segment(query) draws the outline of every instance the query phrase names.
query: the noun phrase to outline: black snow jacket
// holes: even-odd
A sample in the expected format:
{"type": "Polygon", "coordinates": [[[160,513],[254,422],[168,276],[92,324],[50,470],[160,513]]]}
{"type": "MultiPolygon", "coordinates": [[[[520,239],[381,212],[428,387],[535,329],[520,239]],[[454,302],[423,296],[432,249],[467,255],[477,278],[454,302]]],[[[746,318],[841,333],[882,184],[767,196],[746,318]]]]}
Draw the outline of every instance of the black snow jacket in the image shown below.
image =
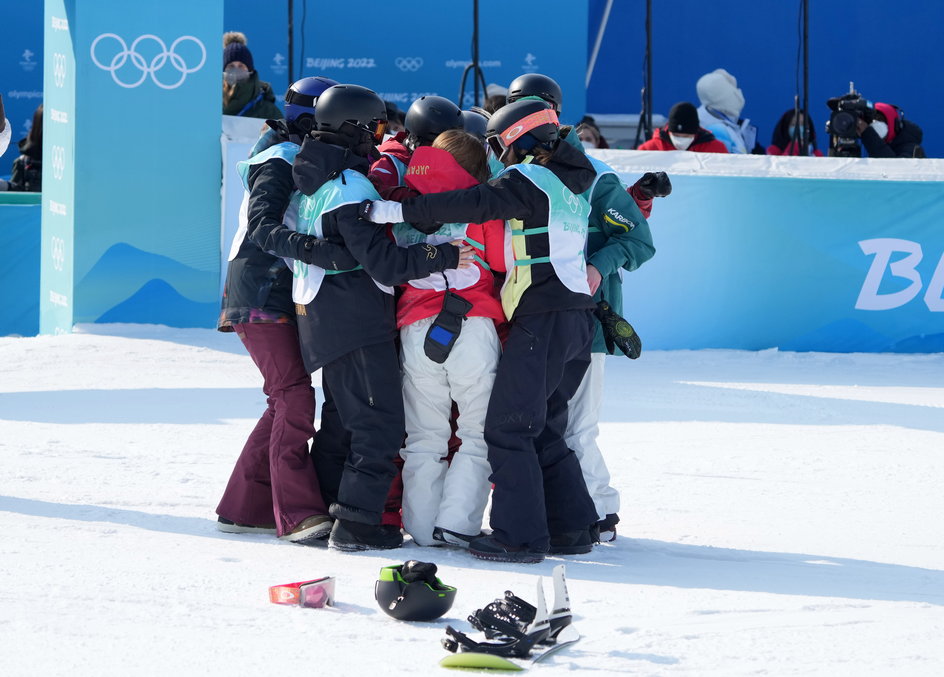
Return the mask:
{"type": "MultiPolygon", "coordinates": [[[[253,322],[280,322],[295,323],[295,305],[291,298],[292,272],[283,259],[261,249],[253,239],[254,231],[261,226],[281,225],[283,217],[295,188],[292,176],[292,166],[283,159],[274,158],[252,168],[248,178],[250,190],[248,230],[234,258],[228,264],[218,331],[231,332],[233,324],[253,322]]],[[[300,258],[307,249],[322,247],[338,258],[337,266],[349,268],[358,265],[345,249],[290,231],[283,246],[291,258],[300,258]]],[[[300,142],[297,136],[290,139],[284,125],[274,125],[279,136],[272,136],[270,145],[290,140],[300,142]]],[[[256,152],[261,152],[266,147],[259,147],[256,152]]]]}
{"type": "Polygon", "coordinates": [[[885,142],[871,126],[865,129],[861,134],[862,143],[870,158],[926,158],[925,150],[920,146],[923,139],[923,130],[916,124],[906,119],[902,121],[902,127],[890,143],[885,142]]]}
{"type": "MultiPolygon", "coordinates": [[[[404,219],[425,232],[432,232],[440,223],[463,222],[479,223],[493,219],[517,219],[523,221],[527,229],[548,227],[549,205],[547,195],[518,171],[509,171],[492,181],[468,189],[431,194],[407,199],[402,202],[404,219]]],[[[515,310],[515,316],[549,311],[591,308],[595,307],[591,296],[571,291],[559,280],[550,262],[530,265],[531,283],[515,310]]],[[[590,187],[597,173],[584,154],[565,142],[559,142],[550,160],[545,166],[555,174],[572,193],[579,195],[590,187]]],[[[528,237],[528,254],[534,258],[547,256],[549,252],[548,235],[528,237]]]]}
{"type": "MultiPolygon", "coordinates": [[[[331,271],[349,271],[325,276],[315,299],[305,306],[298,307],[299,330],[306,366],[310,372],[358,348],[395,339],[396,331],[394,296],[380,289],[377,283],[392,286],[458,266],[459,250],[452,245],[399,247],[387,236],[386,227],[359,219],[357,203],[338,207],[321,215],[322,240],[292,231],[279,223],[263,222],[251,234],[254,241],[266,251],[310,263],[331,271]]],[[[305,141],[295,161],[295,183],[304,194],[312,194],[327,180],[343,180],[342,171],[352,169],[367,176],[368,160],[339,146],[309,137],[305,141]]],[[[250,221],[254,218],[250,207],[250,221]]]]}

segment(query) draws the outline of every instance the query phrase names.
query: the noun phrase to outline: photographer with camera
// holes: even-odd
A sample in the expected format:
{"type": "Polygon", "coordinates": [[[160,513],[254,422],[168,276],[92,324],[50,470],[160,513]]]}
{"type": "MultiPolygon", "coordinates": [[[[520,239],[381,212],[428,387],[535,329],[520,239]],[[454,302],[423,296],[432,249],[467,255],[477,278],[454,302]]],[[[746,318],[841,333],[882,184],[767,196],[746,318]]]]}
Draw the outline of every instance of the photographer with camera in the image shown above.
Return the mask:
{"type": "Polygon", "coordinates": [[[895,157],[922,158],[927,156],[920,145],[923,135],[921,128],[913,122],[906,120],[900,108],[886,103],[872,103],[861,96],[850,82],[849,94],[827,100],[827,105],[833,111],[825,129],[830,136],[829,156],[862,157],[861,141],[870,157],[891,158],[895,157]]]}
{"type": "Polygon", "coordinates": [[[873,118],[870,123],[861,118],[857,122],[857,132],[867,152],[869,157],[884,157],[925,158],[926,154],[920,144],[923,138],[923,131],[918,125],[904,118],[901,109],[891,104],[879,102],[874,104],[873,118]]]}

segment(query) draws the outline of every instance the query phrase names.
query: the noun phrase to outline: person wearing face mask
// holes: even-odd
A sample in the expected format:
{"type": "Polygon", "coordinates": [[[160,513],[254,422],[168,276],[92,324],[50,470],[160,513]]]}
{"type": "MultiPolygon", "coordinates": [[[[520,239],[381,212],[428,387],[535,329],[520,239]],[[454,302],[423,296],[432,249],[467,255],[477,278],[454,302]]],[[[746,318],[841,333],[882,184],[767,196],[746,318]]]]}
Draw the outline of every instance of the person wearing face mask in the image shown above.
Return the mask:
{"type": "Polygon", "coordinates": [[[736,78],[724,69],[718,69],[702,76],[696,83],[696,89],[701,105],[697,110],[701,126],[713,133],[715,137],[725,145],[730,153],[751,154],[765,154],[764,148],[757,142],[757,129],[749,119],[740,118],[745,102],[742,91],[737,86],[736,78]]]}
{"type": "Polygon", "coordinates": [[[258,73],[254,68],[253,57],[247,45],[245,34],[233,31],[223,35],[223,114],[244,117],[268,119],[283,119],[283,114],[276,104],[275,96],[269,83],[260,80],[258,73]]]}
{"type": "Polygon", "coordinates": [[[878,102],[874,104],[874,118],[871,124],[860,118],[857,124],[857,131],[867,152],[869,157],[892,158],[896,157],[915,158],[925,158],[926,154],[921,146],[923,131],[917,124],[905,119],[900,108],[890,104],[878,102]]]}
{"type": "Polygon", "coordinates": [[[803,111],[791,108],[782,115],[774,129],[771,144],[767,149],[767,155],[784,155],[795,156],[800,155],[800,140],[807,133],[809,143],[807,151],[803,155],[810,156],[823,157],[823,153],[816,146],[815,125],[811,118],[805,118],[803,111]]]}
{"type": "Polygon", "coordinates": [[[601,148],[602,149],[609,148],[609,144],[591,117],[585,116],[577,126],[575,130],[581,143],[585,149],[601,148]]]}
{"type": "Polygon", "coordinates": [[[695,152],[728,153],[728,148],[710,132],[699,125],[699,118],[698,111],[692,103],[686,102],[678,102],[671,108],[666,125],[654,131],[652,138],[639,146],[637,150],[657,150],[661,151],[684,150],[695,152]]]}

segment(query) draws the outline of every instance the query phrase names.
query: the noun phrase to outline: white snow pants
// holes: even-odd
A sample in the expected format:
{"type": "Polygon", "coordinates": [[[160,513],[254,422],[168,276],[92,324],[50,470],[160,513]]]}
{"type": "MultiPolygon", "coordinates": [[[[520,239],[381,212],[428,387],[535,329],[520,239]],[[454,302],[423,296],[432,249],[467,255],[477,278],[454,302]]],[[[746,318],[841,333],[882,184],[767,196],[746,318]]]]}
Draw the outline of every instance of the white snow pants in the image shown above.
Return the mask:
{"type": "Polygon", "coordinates": [[[464,322],[460,335],[444,364],[435,363],[426,356],[423,347],[426,334],[434,318],[419,321],[401,328],[403,372],[403,392],[407,438],[401,453],[404,463],[402,474],[403,483],[402,516],[405,529],[419,545],[440,545],[432,537],[434,526],[467,535],[479,535],[490,490],[489,476],[491,472],[484,440],[484,422],[501,348],[493,320],[481,317],[470,317],[464,322]],[[451,433],[450,419],[453,400],[459,410],[457,435],[462,445],[449,465],[446,460],[451,433]]]}
{"type": "Polygon", "coordinates": [[[578,389],[568,404],[568,422],[565,438],[566,445],[576,453],[586,485],[601,520],[608,514],[619,512],[619,494],[610,484],[610,475],[597,441],[599,433],[599,420],[604,388],[604,366],[606,354],[593,352],[591,356],[591,363],[578,389]]]}

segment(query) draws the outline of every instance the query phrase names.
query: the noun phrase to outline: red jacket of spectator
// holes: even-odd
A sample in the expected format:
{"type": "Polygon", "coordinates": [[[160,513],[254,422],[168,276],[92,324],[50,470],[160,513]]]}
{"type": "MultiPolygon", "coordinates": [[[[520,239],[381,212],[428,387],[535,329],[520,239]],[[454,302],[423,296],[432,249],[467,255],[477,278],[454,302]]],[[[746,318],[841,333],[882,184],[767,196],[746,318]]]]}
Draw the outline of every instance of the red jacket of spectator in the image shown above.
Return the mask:
{"type": "MultiPolygon", "coordinates": [[[[769,155],[781,155],[794,156],[798,155],[799,144],[791,138],[791,125],[798,116],[803,121],[802,113],[798,114],[794,109],[789,109],[783,113],[774,128],[772,135],[772,141],[765,151],[769,155]]],[[[810,117],[808,127],[810,147],[808,155],[819,157],[823,157],[823,153],[816,148],[816,138],[815,125],[810,117]]]]}
{"type": "MultiPolygon", "coordinates": [[[[727,153],[727,148],[722,142],[717,140],[712,133],[700,127],[692,143],[686,150],[694,152],[727,153]]],[[[636,150],[651,150],[666,151],[679,150],[673,145],[666,126],[655,131],[652,138],[639,146],[636,150]]]]}
{"type": "MultiPolygon", "coordinates": [[[[499,324],[505,321],[501,304],[495,292],[494,278],[491,271],[505,272],[504,243],[504,221],[494,220],[479,224],[467,225],[465,240],[475,248],[478,279],[469,286],[453,290],[473,304],[468,316],[489,317],[499,324]]],[[[467,188],[477,185],[478,181],[462,168],[451,154],[444,150],[430,147],[420,147],[412,154],[405,178],[407,186],[421,193],[434,193],[467,188]]],[[[438,314],[442,308],[444,291],[406,284],[399,300],[397,310],[397,326],[401,327],[438,314]]],[[[466,277],[461,269],[458,274],[466,277]]]]}
{"type": "MultiPolygon", "coordinates": [[[[799,144],[794,141],[790,141],[785,149],[783,149],[775,145],[771,145],[767,147],[766,154],[779,156],[781,155],[798,156],[799,154],[798,150],[799,144]]],[[[819,157],[823,157],[823,152],[811,146],[809,155],[819,157]]]]}

